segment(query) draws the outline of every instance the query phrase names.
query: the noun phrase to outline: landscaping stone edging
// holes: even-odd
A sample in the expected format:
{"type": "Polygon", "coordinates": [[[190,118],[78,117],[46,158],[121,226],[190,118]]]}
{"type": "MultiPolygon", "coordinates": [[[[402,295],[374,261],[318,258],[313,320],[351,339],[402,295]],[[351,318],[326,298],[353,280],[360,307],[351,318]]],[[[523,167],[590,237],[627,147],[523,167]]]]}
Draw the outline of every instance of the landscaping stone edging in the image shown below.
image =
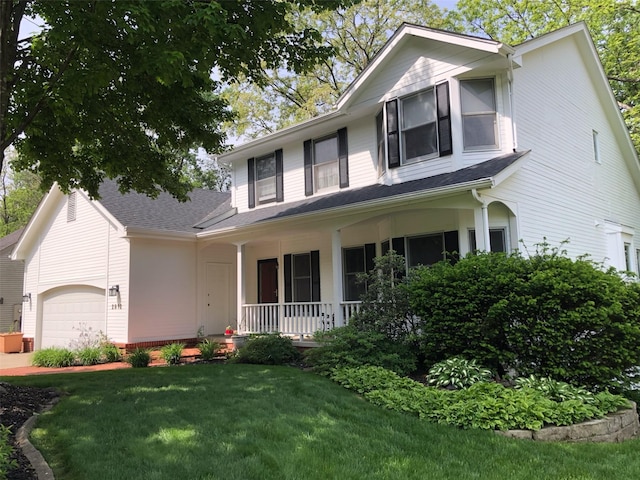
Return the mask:
{"type": "Polygon", "coordinates": [[[640,424],[635,402],[631,402],[633,407],[607,415],[603,418],[588,421],[568,426],[548,426],[536,431],[526,430],[517,430],[495,431],[497,433],[510,438],[515,438],[542,441],[590,442],[618,443],[635,437],[640,429],[640,424]]]}
{"type": "Polygon", "coordinates": [[[55,478],[52,470],[42,455],[33,445],[29,440],[29,436],[35,425],[36,420],[39,414],[43,413],[51,409],[59,401],[60,397],[55,397],[38,413],[33,414],[18,430],[16,434],[16,440],[22,452],[27,458],[35,471],[36,475],[39,480],[46,479],[54,480],[55,478]]]}

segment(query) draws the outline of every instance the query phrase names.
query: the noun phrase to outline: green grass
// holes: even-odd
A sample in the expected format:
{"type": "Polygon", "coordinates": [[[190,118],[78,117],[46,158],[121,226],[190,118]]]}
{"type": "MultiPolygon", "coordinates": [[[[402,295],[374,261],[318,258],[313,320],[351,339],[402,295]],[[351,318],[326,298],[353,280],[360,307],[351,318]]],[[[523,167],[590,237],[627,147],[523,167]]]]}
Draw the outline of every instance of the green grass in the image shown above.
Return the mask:
{"type": "Polygon", "coordinates": [[[271,367],[237,364],[207,365],[3,378],[11,383],[38,386],[53,386],[68,393],[54,409],[40,417],[31,438],[53,468],[56,478],[68,480],[119,479],[287,479],[567,479],[640,479],[640,439],[618,444],[548,444],[507,439],[486,431],[460,430],[378,408],[325,378],[288,367],[271,367]]]}

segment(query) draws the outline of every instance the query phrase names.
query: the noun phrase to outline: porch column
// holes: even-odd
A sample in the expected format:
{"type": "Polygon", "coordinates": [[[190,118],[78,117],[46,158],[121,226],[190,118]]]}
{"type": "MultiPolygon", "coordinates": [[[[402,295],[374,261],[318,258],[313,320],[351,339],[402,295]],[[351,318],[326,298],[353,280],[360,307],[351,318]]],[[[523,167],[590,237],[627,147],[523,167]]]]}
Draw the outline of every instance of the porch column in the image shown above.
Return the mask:
{"type": "Polygon", "coordinates": [[[485,199],[482,199],[479,193],[474,188],[471,193],[477,201],[481,203],[481,206],[474,208],[474,221],[476,241],[476,248],[480,251],[491,251],[489,226],[488,205],[485,199]]]}
{"type": "Polygon", "coordinates": [[[244,262],[245,244],[236,244],[236,260],[237,272],[236,276],[237,280],[237,315],[236,331],[239,333],[244,333],[245,327],[242,328],[244,316],[243,306],[246,302],[245,282],[244,275],[244,262]]]}
{"type": "Polygon", "coordinates": [[[333,308],[335,324],[336,326],[340,326],[344,325],[343,313],[341,307],[341,303],[343,295],[342,255],[341,239],[340,230],[334,230],[332,233],[332,265],[333,287],[333,308]]]}

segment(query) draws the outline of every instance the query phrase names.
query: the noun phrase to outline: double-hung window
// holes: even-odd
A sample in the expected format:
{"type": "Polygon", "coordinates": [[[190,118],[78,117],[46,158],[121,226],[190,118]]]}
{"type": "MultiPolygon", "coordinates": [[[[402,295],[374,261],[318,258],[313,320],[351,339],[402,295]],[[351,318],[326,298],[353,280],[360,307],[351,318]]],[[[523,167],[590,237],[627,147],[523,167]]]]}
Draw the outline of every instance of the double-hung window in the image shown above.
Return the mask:
{"type": "Polygon", "coordinates": [[[319,251],[312,251],[310,252],[284,255],[285,302],[315,302],[320,301],[320,274],[319,251]]]}
{"type": "MultiPolygon", "coordinates": [[[[443,83],[408,96],[388,101],[385,105],[385,121],[383,125],[386,138],[386,153],[388,168],[396,168],[403,164],[426,160],[440,156],[450,155],[452,151],[449,87],[448,83],[443,83]]],[[[382,152],[381,146],[381,129],[378,129],[379,156],[382,152]]]]}
{"type": "Polygon", "coordinates": [[[381,248],[383,256],[392,248],[398,255],[405,257],[406,264],[407,268],[415,267],[420,265],[424,266],[428,266],[443,260],[448,260],[455,263],[459,257],[459,244],[458,231],[445,231],[436,233],[406,237],[397,237],[382,243],[381,248]]]}
{"type": "MultiPolygon", "coordinates": [[[[498,252],[507,252],[506,229],[504,228],[491,228],[489,231],[490,251],[495,253],[498,252]]],[[[477,246],[476,233],[475,229],[470,229],[469,234],[470,252],[477,252],[477,246]]]]}
{"type": "Polygon", "coordinates": [[[313,140],[306,140],[303,145],[304,159],[305,196],[310,196],[317,192],[329,191],[335,188],[345,188],[349,186],[348,157],[347,128],[342,128],[333,134],[313,140]]]}
{"type": "Polygon", "coordinates": [[[283,152],[281,148],[272,153],[258,157],[248,159],[248,198],[249,208],[253,208],[257,205],[266,204],[272,202],[280,202],[284,200],[283,189],[283,152]]]}
{"type": "Polygon", "coordinates": [[[343,271],[344,277],[343,281],[344,293],[344,301],[357,301],[361,300],[361,296],[366,292],[366,285],[358,280],[359,275],[370,271],[374,268],[375,248],[375,244],[367,244],[362,246],[345,248],[343,250],[343,271]]]}
{"type": "Polygon", "coordinates": [[[461,94],[461,102],[463,129],[463,140],[465,150],[493,149],[498,147],[496,102],[495,97],[495,87],[493,78],[486,78],[482,79],[461,80],[460,84],[461,94]]]}

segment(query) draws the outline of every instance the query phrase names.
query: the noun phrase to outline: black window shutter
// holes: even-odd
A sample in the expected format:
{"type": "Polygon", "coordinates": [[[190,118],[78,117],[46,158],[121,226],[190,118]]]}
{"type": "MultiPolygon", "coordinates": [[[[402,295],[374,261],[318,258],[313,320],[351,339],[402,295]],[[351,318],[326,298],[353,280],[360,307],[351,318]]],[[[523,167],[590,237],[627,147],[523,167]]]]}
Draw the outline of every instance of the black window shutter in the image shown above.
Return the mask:
{"type": "Polygon", "coordinates": [[[312,296],[311,301],[316,302],[320,301],[320,272],[319,251],[310,251],[311,263],[312,289],[312,296]]]}
{"type": "Polygon", "coordinates": [[[400,166],[400,156],[399,133],[398,104],[398,100],[396,99],[386,103],[387,125],[388,160],[388,164],[389,168],[395,168],[400,166]]]}
{"type": "Polygon", "coordinates": [[[305,189],[305,196],[309,196],[313,195],[313,179],[312,144],[312,140],[306,140],[303,145],[304,153],[304,167],[305,189]]]}
{"type": "Polygon", "coordinates": [[[281,149],[275,151],[276,177],[276,201],[280,202],[284,201],[283,190],[283,150],[281,149]]]}
{"type": "Polygon", "coordinates": [[[452,143],[449,88],[448,81],[436,86],[437,111],[439,146],[439,155],[443,156],[452,154],[452,143]]]}
{"type": "Polygon", "coordinates": [[[349,186],[348,156],[348,152],[347,127],[339,129],[337,132],[338,148],[339,172],[339,178],[340,188],[345,188],[349,186]]]}
{"type": "Polygon", "coordinates": [[[392,249],[399,255],[405,257],[405,244],[404,237],[397,237],[392,239],[392,249]]]}
{"type": "Polygon", "coordinates": [[[365,244],[364,249],[365,247],[365,273],[369,273],[370,271],[374,269],[375,265],[374,261],[376,254],[376,245],[373,243],[369,244],[365,244]]]}
{"type": "Polygon", "coordinates": [[[247,160],[248,168],[248,204],[249,208],[255,208],[255,159],[251,158],[247,160]]]}
{"type": "Polygon", "coordinates": [[[458,231],[449,231],[444,233],[444,244],[446,259],[450,261],[452,264],[457,262],[459,259],[459,238],[458,231]]]}
{"type": "Polygon", "coordinates": [[[284,256],[284,273],[285,295],[285,302],[289,303],[292,302],[292,254],[288,254],[284,256]]]}

